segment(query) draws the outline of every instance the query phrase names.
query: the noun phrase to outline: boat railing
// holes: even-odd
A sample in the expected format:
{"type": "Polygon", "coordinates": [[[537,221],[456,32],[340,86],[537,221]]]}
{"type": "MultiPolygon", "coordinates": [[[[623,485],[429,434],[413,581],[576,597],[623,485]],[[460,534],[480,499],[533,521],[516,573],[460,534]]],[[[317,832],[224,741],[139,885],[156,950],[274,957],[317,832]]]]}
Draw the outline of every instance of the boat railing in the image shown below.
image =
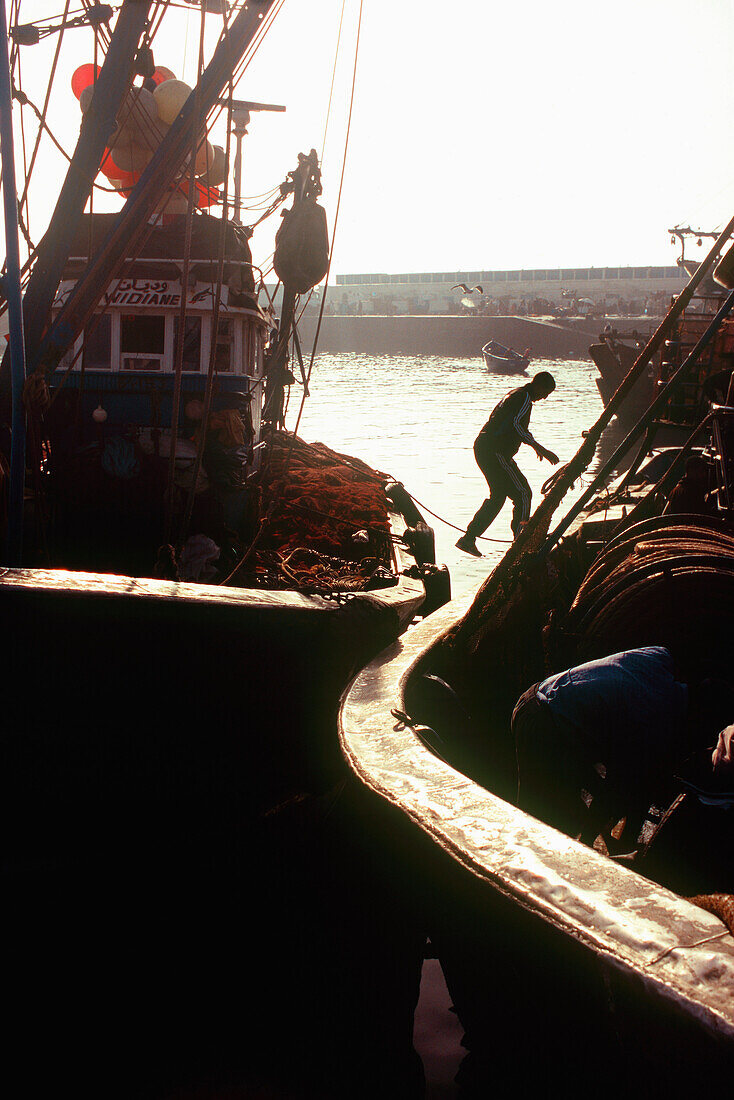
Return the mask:
{"type": "Polygon", "coordinates": [[[535,928],[542,924],[597,960],[602,968],[650,997],[657,1007],[666,1004],[717,1040],[734,1040],[734,1013],[730,996],[734,974],[734,947],[717,918],[663,887],[522,812],[434,754],[408,722],[396,721],[397,714],[406,714],[406,690],[414,676],[424,673],[466,607],[453,602],[408,633],[360,672],[343,700],[340,715],[340,740],[346,760],[359,781],[378,798],[392,806],[413,828],[429,837],[437,860],[436,879],[446,856],[464,880],[463,904],[472,906],[474,924],[486,922],[488,951],[495,933],[498,899],[510,900],[519,919],[526,913],[535,928]],[[716,944],[716,967],[711,966],[711,943],[716,944]]]}
{"type": "MultiPolygon", "coordinates": [[[[647,490],[644,496],[625,516],[623,523],[625,528],[643,520],[653,513],[656,501],[669,492],[684,468],[685,462],[705,436],[704,452],[711,459],[715,477],[715,487],[712,491],[712,498],[719,514],[730,516],[734,497],[732,482],[734,475],[732,432],[734,428],[734,406],[714,405],[710,411],[692,431],[681,447],[670,465],[654,485],[647,490]]],[[[623,492],[631,482],[633,473],[640,466],[637,462],[620,482],[619,491],[623,492]]]]}
{"type": "MultiPolygon", "coordinates": [[[[611,474],[639,440],[643,438],[643,445],[638,454],[638,463],[654,429],[654,423],[666,406],[672,394],[716,334],[723,320],[728,317],[734,305],[734,290],[726,298],[718,311],[699,338],[694,348],[664,385],[643,416],[626,436],[557,526],[548,534],[541,551],[547,554],[587,505],[594,495],[604,485],[611,474]]],[[[623,389],[645,363],[645,352],[643,352],[617,391],[617,395],[627,396],[623,389]]],[[[615,410],[614,400],[605,409],[606,415],[615,410]]],[[[658,332],[659,342],[663,340],[662,325],[658,332]]],[[[594,429],[587,438],[594,438],[594,429]]]]}
{"type": "MultiPolygon", "coordinates": [[[[166,257],[159,257],[143,255],[128,257],[120,262],[127,264],[150,264],[154,263],[167,264],[183,264],[185,261],[183,257],[170,256],[166,257]]],[[[225,257],[226,266],[239,266],[254,269],[256,265],[247,260],[232,259],[225,257]]],[[[205,263],[210,263],[216,267],[217,259],[209,256],[197,257],[192,256],[189,262],[196,266],[205,263]]],[[[80,262],[89,263],[89,255],[70,255],[67,262],[80,262]]]]}

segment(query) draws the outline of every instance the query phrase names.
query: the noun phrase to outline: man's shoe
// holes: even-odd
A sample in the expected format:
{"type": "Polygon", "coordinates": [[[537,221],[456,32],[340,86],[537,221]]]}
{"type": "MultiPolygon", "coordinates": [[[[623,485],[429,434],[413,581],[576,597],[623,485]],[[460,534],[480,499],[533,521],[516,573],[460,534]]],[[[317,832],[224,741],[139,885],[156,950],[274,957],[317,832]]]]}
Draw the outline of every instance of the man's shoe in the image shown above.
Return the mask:
{"type": "Polygon", "coordinates": [[[465,534],[458,539],[455,546],[466,553],[476,557],[483,557],[476,545],[475,539],[465,534]]]}

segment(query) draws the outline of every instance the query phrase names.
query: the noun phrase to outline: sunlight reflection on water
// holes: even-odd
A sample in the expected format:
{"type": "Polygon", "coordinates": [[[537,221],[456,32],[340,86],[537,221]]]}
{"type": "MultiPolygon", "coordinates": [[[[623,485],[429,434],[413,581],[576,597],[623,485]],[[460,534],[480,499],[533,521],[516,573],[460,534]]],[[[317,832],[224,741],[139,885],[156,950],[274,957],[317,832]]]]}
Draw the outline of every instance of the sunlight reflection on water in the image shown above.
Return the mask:
{"type": "MultiPolygon", "coordinates": [[[[410,493],[426,508],[463,530],[486,493],[486,484],[473,458],[473,441],[494,406],[509,390],[528,381],[526,377],[490,375],[481,360],[417,356],[377,356],[358,354],[319,355],[315,359],[308,398],[298,433],[309,442],[318,440],[337,450],[354,455],[403,482],[410,493]]],[[[591,361],[534,360],[529,375],[548,369],[556,378],[557,388],[547,400],[535,403],[530,426],[536,440],[557,453],[562,463],[571,458],[582,442],[581,432],[597,419],[603,405],[595,384],[596,369],[591,361]]],[[[503,554],[511,538],[509,501],[486,535],[497,541],[479,541],[484,558],[472,559],[454,547],[458,531],[427,514],[425,519],[435,528],[437,560],[448,565],[455,598],[474,591],[503,554]]],[[[533,490],[533,508],[539,501],[541,488],[554,468],[539,460],[530,448],[522,446],[517,459],[533,490]]],[[[300,393],[295,387],[287,427],[294,427],[300,393]]],[[[579,484],[563,503],[565,509],[582,488],[579,484]]]]}

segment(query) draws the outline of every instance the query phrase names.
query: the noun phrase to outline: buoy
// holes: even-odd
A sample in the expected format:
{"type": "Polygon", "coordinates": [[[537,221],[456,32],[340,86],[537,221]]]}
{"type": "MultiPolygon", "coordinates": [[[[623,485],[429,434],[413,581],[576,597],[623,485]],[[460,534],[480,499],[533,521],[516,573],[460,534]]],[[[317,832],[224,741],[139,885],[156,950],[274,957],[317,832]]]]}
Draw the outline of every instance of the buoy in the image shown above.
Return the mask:
{"type": "Polygon", "coordinates": [[[115,164],[126,173],[142,173],[152,158],[153,150],[131,142],[120,145],[115,145],[111,150],[111,156],[115,164]]]}
{"type": "Polygon", "coordinates": [[[151,78],[154,82],[157,85],[165,81],[172,79],[176,79],[175,74],[169,69],[163,66],[157,66],[151,78]]]}
{"type": "Polygon", "coordinates": [[[226,176],[226,156],[223,147],[212,145],[213,155],[209,164],[208,171],[202,173],[202,183],[211,188],[216,188],[220,186],[225,182],[226,176]]]}
{"type": "Polygon", "coordinates": [[[125,171],[115,162],[109,150],[106,150],[101,164],[100,169],[114,187],[120,189],[132,187],[137,181],[139,174],[131,172],[125,171]]]}
{"type": "Polygon", "coordinates": [[[153,93],[144,88],[136,86],[130,89],[123,101],[117,115],[117,126],[109,139],[109,148],[127,142],[153,147],[161,141],[167,129],[160,123],[156,102],[153,93]]]}
{"type": "Polygon", "coordinates": [[[91,102],[94,91],[94,84],[91,84],[82,90],[79,99],[80,107],[83,114],[87,111],[91,102]]]}
{"type": "Polygon", "coordinates": [[[213,146],[205,139],[199,147],[196,154],[194,165],[194,175],[199,176],[206,174],[208,166],[213,163],[214,155],[213,146]]]}
{"type": "Polygon", "coordinates": [[[96,424],[100,424],[104,423],[108,419],[108,415],[106,411],[101,404],[99,404],[92,413],[92,417],[96,424]]]}
{"type": "Polygon", "coordinates": [[[157,212],[163,213],[170,216],[186,213],[188,208],[188,201],[187,196],[177,191],[172,193],[168,192],[157,207],[157,212]]]}
{"type": "Polygon", "coordinates": [[[153,93],[156,102],[158,116],[161,121],[169,125],[176,119],[192,90],[185,82],[175,79],[168,79],[157,85],[153,93]]]}
{"type": "Polygon", "coordinates": [[[193,398],[186,403],[184,410],[185,415],[189,420],[196,421],[203,419],[204,406],[203,402],[197,398],[193,398]]]}
{"type": "Polygon", "coordinates": [[[96,66],[92,63],[87,63],[77,68],[71,78],[71,87],[73,92],[77,99],[80,99],[82,91],[94,83],[96,76],[101,70],[101,66],[96,66]]]}

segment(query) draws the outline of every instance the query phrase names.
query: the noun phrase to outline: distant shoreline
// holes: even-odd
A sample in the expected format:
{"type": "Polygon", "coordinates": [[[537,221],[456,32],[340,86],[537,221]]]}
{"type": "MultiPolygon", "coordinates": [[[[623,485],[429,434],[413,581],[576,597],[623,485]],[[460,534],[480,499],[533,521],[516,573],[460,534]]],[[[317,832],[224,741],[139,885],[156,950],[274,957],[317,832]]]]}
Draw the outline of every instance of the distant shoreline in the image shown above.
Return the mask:
{"type": "MultiPolygon", "coordinates": [[[[588,358],[588,345],[597,341],[607,319],[570,318],[563,322],[522,316],[456,315],[326,315],[322,318],[317,351],[327,353],[353,353],[411,355],[436,355],[461,358],[480,357],[483,344],[492,339],[521,351],[529,347],[531,356],[541,358],[588,358]]],[[[649,317],[609,318],[621,332],[637,328],[644,336],[657,322],[649,317]]],[[[303,346],[311,348],[316,330],[316,315],[307,315],[300,320],[299,329],[303,346]]]]}

